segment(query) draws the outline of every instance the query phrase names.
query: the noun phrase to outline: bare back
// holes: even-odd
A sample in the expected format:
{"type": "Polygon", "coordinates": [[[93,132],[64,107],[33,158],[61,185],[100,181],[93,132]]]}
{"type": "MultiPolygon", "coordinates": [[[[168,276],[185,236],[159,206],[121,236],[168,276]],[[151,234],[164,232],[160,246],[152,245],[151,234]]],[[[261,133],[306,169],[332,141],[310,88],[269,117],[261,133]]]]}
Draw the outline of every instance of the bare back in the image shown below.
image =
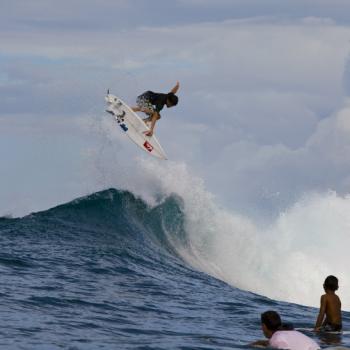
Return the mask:
{"type": "Polygon", "coordinates": [[[342,324],[341,311],[341,302],[338,296],[334,293],[327,293],[322,297],[325,297],[325,312],[326,316],[325,323],[327,323],[335,325],[340,325],[342,324]]]}

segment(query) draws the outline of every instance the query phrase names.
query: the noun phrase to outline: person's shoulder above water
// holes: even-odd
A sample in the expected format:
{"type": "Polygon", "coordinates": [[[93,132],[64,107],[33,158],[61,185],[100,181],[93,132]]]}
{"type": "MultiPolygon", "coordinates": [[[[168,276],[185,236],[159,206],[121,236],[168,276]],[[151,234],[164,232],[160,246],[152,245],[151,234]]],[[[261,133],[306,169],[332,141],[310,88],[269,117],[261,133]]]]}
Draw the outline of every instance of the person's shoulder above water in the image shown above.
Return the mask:
{"type": "Polygon", "coordinates": [[[339,289],[338,280],[336,276],[330,275],[325,280],[323,286],[325,294],[321,296],[320,301],[320,307],[314,330],[319,331],[325,331],[327,326],[330,330],[335,331],[341,331],[342,327],[341,302],[339,297],[334,293],[339,289]]]}
{"type": "Polygon", "coordinates": [[[302,350],[315,350],[320,349],[319,345],[312,339],[298,331],[292,330],[285,331],[281,330],[282,331],[276,331],[272,336],[269,341],[269,345],[275,348],[279,349],[302,350]]]}
{"type": "Polygon", "coordinates": [[[257,341],[251,344],[253,346],[270,346],[278,349],[301,350],[316,350],[320,349],[319,345],[312,339],[298,331],[293,330],[293,326],[286,327],[282,322],[280,315],[275,311],[271,310],[265,312],[261,314],[261,327],[264,334],[268,341],[257,341]]]}

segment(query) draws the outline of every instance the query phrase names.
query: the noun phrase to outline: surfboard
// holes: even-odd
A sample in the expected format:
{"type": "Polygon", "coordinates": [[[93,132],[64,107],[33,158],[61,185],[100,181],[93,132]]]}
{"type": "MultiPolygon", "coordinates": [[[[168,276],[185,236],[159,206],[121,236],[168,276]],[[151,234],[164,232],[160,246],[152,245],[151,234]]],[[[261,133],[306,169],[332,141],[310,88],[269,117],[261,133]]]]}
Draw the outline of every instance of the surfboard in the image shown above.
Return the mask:
{"type": "Polygon", "coordinates": [[[143,120],[124,102],[118,97],[108,92],[105,98],[107,103],[107,107],[106,112],[112,115],[117,123],[124,133],[139,147],[151,155],[158,158],[163,159],[168,159],[163,149],[154,134],[150,137],[145,135],[144,133],[150,130],[143,120]]]}
{"type": "Polygon", "coordinates": [[[329,331],[321,330],[316,332],[314,329],[315,328],[295,328],[295,330],[305,332],[311,332],[320,335],[328,334],[333,335],[349,335],[350,333],[350,331],[345,330],[337,331],[329,331]]]}

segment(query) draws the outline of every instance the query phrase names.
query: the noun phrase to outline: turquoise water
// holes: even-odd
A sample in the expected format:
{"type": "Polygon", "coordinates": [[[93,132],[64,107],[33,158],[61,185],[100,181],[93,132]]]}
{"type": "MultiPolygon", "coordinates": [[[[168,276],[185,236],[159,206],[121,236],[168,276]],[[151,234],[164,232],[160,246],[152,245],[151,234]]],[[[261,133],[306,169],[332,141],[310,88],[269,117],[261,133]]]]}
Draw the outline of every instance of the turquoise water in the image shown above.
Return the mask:
{"type": "MultiPolygon", "coordinates": [[[[189,245],[181,199],[174,196],[168,197],[158,205],[152,208],[129,192],[110,189],[74,201],[52,209],[17,219],[1,218],[0,225],[1,313],[0,348],[5,349],[250,349],[249,342],[263,338],[258,318],[261,312],[271,309],[279,311],[286,322],[290,322],[320,343],[322,347],[337,346],[350,346],[350,335],[346,332],[342,335],[316,335],[309,330],[315,322],[316,309],[273,300],[235,288],[204,273],[194,270],[180,257],[179,250],[185,250],[189,245]]],[[[344,312],[344,330],[350,330],[350,314],[344,312]]]]}

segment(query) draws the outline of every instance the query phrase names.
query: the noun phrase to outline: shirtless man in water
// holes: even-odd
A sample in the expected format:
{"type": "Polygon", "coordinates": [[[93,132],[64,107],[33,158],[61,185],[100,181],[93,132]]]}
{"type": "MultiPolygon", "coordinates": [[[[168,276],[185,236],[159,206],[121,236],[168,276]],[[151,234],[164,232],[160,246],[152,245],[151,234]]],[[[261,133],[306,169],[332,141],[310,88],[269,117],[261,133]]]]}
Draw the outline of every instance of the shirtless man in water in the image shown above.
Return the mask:
{"type": "Polygon", "coordinates": [[[175,95],[180,87],[179,82],[178,81],[168,94],[162,93],[156,93],[152,91],[145,91],[142,95],[138,96],[136,102],[137,106],[131,108],[135,112],[143,112],[149,116],[143,121],[146,123],[151,123],[149,131],[145,132],[146,136],[152,136],[156,122],[161,118],[160,112],[165,105],[169,108],[177,105],[178,101],[178,97],[175,95]]]}
{"type": "Polygon", "coordinates": [[[339,297],[334,293],[339,288],[338,284],[338,280],[335,276],[329,275],[325,280],[323,286],[326,294],[322,295],[321,297],[319,314],[316,323],[315,327],[315,331],[341,331],[342,327],[341,306],[341,302],[339,297]]]}

